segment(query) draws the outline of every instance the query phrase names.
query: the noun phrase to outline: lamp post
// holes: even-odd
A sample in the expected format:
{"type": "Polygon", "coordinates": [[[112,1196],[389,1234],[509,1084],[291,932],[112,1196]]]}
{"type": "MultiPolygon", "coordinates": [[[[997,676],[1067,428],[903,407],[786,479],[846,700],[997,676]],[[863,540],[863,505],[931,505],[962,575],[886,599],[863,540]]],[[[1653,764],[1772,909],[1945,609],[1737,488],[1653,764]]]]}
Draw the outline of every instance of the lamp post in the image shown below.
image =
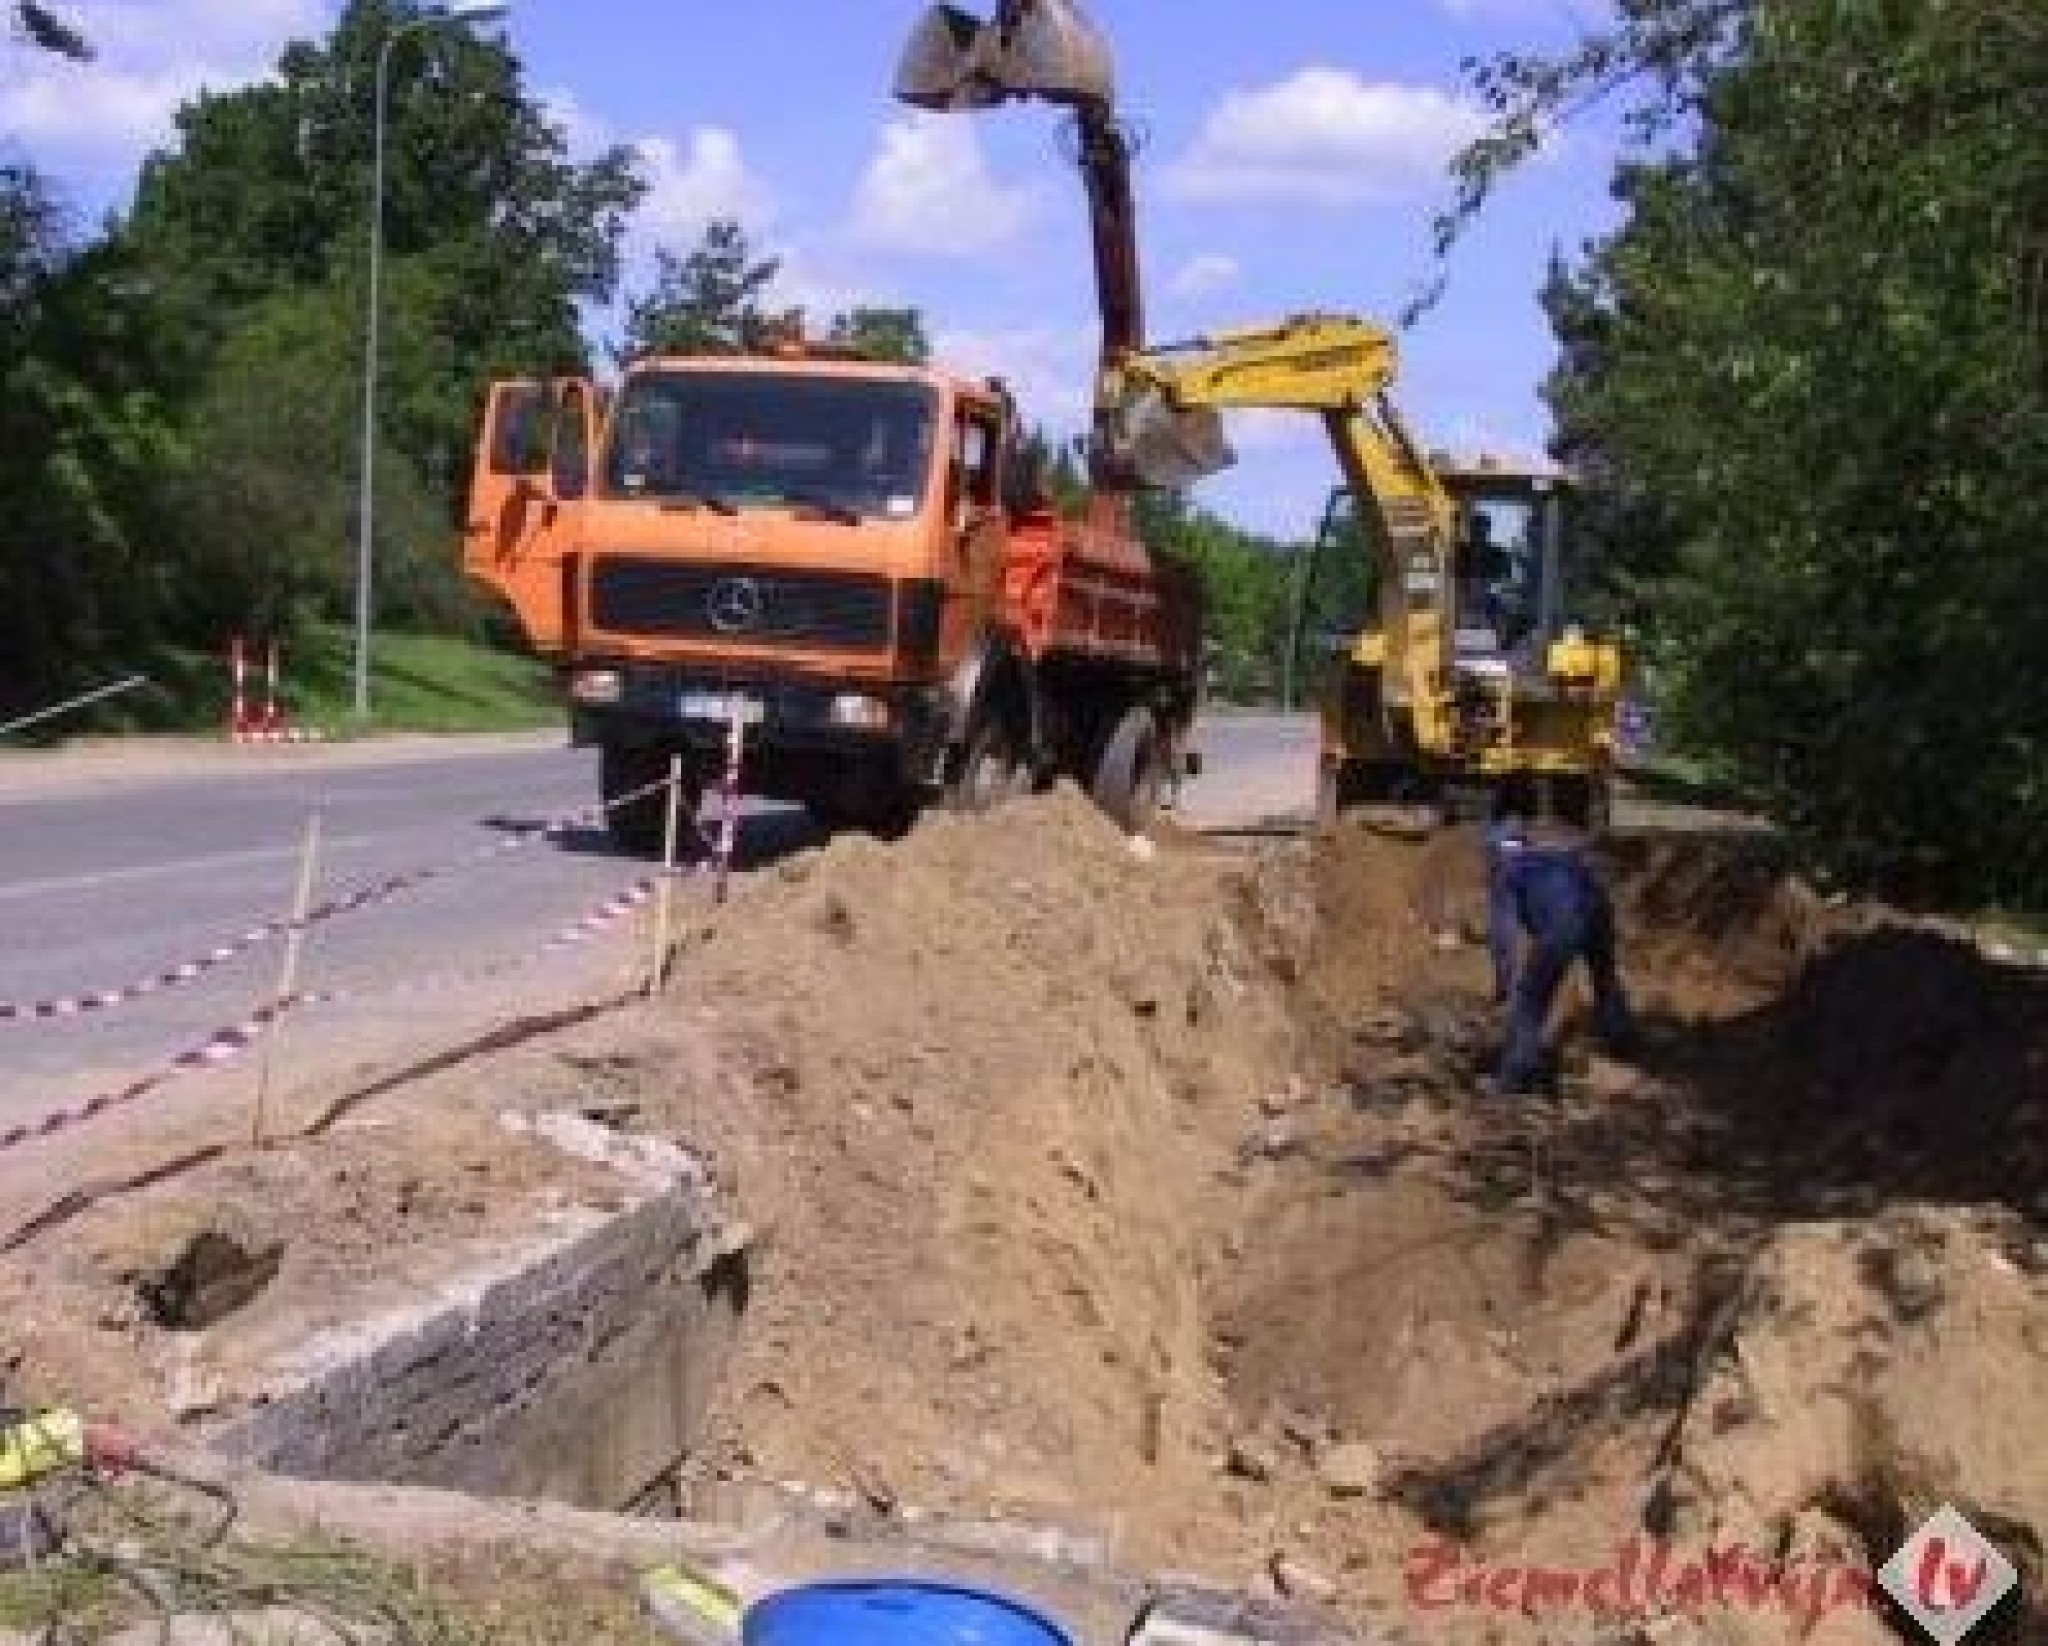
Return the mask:
{"type": "Polygon", "coordinates": [[[454,0],[418,14],[388,31],[380,46],[376,65],[373,122],[373,164],[361,448],[356,587],[356,625],[354,667],[354,713],[359,720],[367,719],[371,709],[370,644],[373,621],[373,553],[378,376],[380,353],[380,305],[389,74],[394,47],[410,34],[443,23],[477,24],[498,18],[510,9],[508,0],[454,0]]]}

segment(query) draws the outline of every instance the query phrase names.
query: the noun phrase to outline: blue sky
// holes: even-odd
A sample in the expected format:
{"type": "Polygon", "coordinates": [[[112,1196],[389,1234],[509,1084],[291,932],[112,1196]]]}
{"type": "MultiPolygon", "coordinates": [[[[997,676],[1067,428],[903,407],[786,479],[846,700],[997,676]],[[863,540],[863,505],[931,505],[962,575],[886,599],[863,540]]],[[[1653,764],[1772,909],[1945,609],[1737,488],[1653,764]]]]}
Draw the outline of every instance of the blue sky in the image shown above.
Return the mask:
{"type": "MultiPolygon", "coordinates": [[[[855,299],[920,305],[946,359],[1009,376],[1034,415],[1073,427],[1083,414],[1093,342],[1092,286],[1079,185],[1060,148],[1057,113],[1033,104],[973,117],[921,116],[888,101],[898,48],[920,8],[916,0],[527,0],[498,25],[578,144],[637,143],[655,187],[633,235],[636,264],[658,243],[689,244],[709,215],[738,214],[786,263],[783,296],[821,315],[855,299]]],[[[1560,45],[1596,12],[1588,0],[1089,0],[1117,51],[1123,104],[1144,135],[1137,175],[1152,336],[1161,339],[1323,307],[1391,319],[1428,271],[1428,221],[1448,192],[1442,162],[1476,118],[1457,71],[1460,57],[1505,45],[1560,45]]],[[[1552,246],[1572,248],[1610,223],[1611,139],[1595,128],[1575,130],[1515,180],[1455,255],[1447,299],[1403,341],[1402,404],[1431,443],[1533,450],[1545,434],[1536,388],[1552,353],[1534,293],[1552,246]]],[[[167,133],[170,110],[198,84],[231,85],[261,73],[286,38],[319,30],[337,9],[329,0],[74,0],[103,55],[83,70],[0,46],[0,130],[58,175],[83,211],[124,201],[140,154],[167,133]]],[[[1313,423],[1267,418],[1234,423],[1239,467],[1203,485],[1201,499],[1247,525],[1288,534],[1309,528],[1334,474],[1313,423]]]]}

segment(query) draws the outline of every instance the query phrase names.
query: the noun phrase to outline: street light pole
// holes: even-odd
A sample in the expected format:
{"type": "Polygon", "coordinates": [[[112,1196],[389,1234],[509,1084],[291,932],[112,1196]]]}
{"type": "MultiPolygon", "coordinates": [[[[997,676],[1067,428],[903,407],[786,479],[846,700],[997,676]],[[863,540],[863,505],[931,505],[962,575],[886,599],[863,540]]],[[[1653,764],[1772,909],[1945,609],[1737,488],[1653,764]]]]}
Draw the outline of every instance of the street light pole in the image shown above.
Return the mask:
{"type": "Polygon", "coordinates": [[[506,0],[459,0],[420,14],[388,31],[380,46],[376,64],[373,117],[373,159],[364,376],[359,479],[358,533],[355,602],[354,708],[357,720],[367,720],[371,710],[370,654],[374,604],[374,529],[378,378],[380,361],[381,295],[389,74],[394,47],[409,34],[437,24],[450,22],[479,23],[501,16],[510,8],[506,0]]]}

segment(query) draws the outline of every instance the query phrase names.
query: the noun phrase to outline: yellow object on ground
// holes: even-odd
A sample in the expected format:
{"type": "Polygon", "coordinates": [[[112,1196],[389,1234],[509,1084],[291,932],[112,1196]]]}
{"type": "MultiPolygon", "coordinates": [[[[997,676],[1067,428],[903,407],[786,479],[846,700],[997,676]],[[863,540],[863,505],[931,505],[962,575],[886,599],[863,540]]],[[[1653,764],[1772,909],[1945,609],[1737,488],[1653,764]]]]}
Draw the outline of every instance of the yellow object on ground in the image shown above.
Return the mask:
{"type": "Polygon", "coordinates": [[[0,1490],[18,1490],[61,1470],[84,1463],[86,1452],[86,1424],[80,1415],[60,1409],[25,1418],[0,1431],[0,1490]]]}

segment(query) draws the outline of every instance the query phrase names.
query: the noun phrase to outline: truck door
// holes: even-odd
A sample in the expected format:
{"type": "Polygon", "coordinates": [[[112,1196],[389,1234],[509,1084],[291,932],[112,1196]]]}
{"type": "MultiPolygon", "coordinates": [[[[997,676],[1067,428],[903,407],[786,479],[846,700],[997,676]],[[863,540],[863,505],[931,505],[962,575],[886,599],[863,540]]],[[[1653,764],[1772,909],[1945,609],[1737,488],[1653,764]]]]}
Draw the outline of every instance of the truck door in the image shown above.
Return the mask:
{"type": "Polygon", "coordinates": [[[581,536],[582,504],[590,488],[600,403],[593,385],[579,378],[549,382],[525,380],[492,385],[477,451],[465,527],[464,570],[499,591],[512,604],[531,645],[542,654],[561,654],[574,644],[576,549],[581,536]]]}
{"type": "Polygon", "coordinates": [[[952,467],[947,490],[948,518],[944,527],[950,535],[964,611],[971,627],[983,626],[994,614],[1001,598],[1003,540],[1001,511],[997,505],[1001,439],[1001,421],[994,411],[971,407],[960,409],[955,423],[952,467]]]}

